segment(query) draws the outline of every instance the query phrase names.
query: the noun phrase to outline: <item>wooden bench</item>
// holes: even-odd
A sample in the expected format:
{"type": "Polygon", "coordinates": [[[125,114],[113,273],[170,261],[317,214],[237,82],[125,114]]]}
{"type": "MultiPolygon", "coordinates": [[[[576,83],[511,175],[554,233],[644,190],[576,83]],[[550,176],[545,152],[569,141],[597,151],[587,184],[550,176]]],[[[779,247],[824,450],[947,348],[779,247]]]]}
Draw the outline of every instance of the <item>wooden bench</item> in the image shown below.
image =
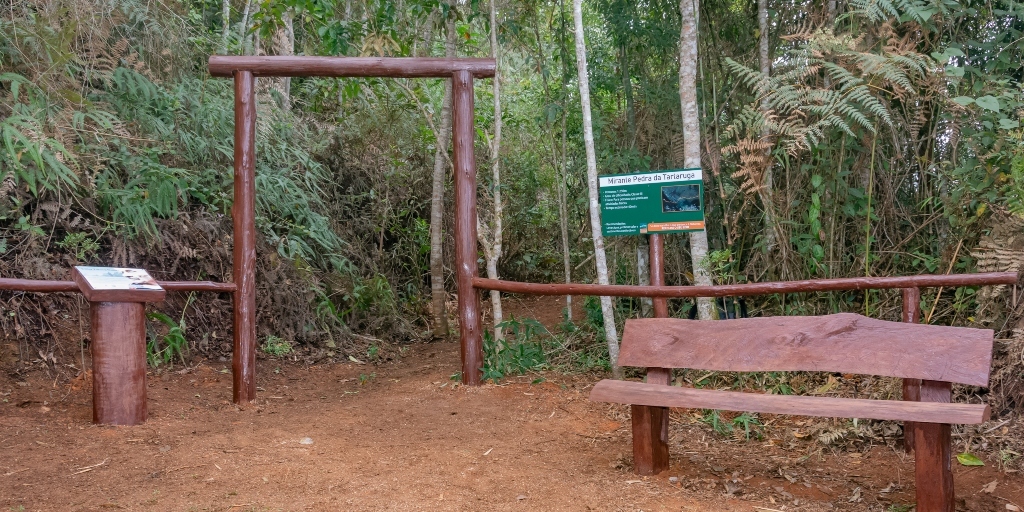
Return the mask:
{"type": "Polygon", "coordinates": [[[951,382],[984,387],[988,385],[994,334],[989,330],[882,321],[848,313],[817,317],[775,317],[712,321],[657,318],[627,320],[618,361],[621,366],[648,367],[647,383],[603,379],[589,394],[592,401],[631,404],[635,472],[654,475],[668,469],[668,407],[674,407],[913,422],[913,429],[905,424],[905,432],[914,438],[917,512],[954,512],[950,424],[981,424],[991,416],[988,405],[951,403],[951,382]],[[761,394],[686,388],[670,386],[671,368],[744,372],[767,371],[816,371],[896,377],[920,383],[919,401],[879,400],[761,394]]]}

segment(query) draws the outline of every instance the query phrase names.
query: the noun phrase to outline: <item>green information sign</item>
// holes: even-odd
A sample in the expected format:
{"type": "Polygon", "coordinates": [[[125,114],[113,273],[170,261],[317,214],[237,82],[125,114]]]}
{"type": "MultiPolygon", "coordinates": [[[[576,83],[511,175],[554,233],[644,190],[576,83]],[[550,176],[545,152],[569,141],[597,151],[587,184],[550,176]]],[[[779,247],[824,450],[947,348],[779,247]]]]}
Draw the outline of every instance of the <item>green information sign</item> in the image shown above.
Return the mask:
{"type": "Polygon", "coordinates": [[[609,175],[599,177],[599,185],[602,219],[603,236],[614,236],[697,231],[705,229],[702,174],[701,168],[659,171],[624,175],[609,175]]]}

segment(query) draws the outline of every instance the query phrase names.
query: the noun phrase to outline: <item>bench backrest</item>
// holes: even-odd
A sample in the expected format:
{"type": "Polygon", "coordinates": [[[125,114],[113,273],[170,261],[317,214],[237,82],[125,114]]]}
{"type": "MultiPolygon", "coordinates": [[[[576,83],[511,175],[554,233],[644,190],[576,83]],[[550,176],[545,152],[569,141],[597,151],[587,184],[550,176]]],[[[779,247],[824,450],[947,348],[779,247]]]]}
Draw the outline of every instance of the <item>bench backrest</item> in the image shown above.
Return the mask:
{"type": "Polygon", "coordinates": [[[927,325],[878,320],[850,313],[813,317],[771,317],[710,321],[663,318],[635,319],[626,321],[618,362],[620,366],[683,368],[720,371],[824,371],[953,382],[979,386],[988,386],[993,344],[993,330],[927,325]]]}

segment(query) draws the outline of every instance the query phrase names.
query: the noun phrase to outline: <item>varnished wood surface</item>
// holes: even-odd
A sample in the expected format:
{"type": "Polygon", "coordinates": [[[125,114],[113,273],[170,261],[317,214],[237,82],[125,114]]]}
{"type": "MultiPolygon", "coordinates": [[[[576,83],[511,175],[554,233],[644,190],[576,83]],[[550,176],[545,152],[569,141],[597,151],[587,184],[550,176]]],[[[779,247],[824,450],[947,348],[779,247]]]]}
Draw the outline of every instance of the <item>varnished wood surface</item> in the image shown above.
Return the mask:
{"type": "MultiPolygon", "coordinates": [[[[649,237],[649,262],[650,268],[649,273],[651,286],[661,287],[665,286],[664,253],[664,238],[659,234],[651,234],[649,237]]],[[[652,304],[655,318],[665,318],[669,316],[668,311],[668,300],[664,297],[653,297],[652,304]]]]}
{"type": "Polygon", "coordinates": [[[219,292],[234,292],[237,286],[233,283],[226,283],[206,281],[157,281],[166,291],[196,291],[219,292]]]}
{"type": "Polygon", "coordinates": [[[91,286],[88,280],[76,267],[72,267],[71,272],[72,278],[88,302],[159,302],[164,300],[166,296],[166,290],[162,288],[158,290],[122,289],[96,289],[91,286]]]}
{"type": "MultiPolygon", "coordinates": [[[[916,492],[916,511],[921,512],[955,512],[954,484],[951,469],[951,426],[947,424],[928,424],[918,423],[913,430],[914,443],[916,492]]],[[[951,383],[924,380],[921,384],[920,391],[921,403],[934,403],[939,406],[949,407],[951,399],[951,383]]]]}
{"type": "Polygon", "coordinates": [[[457,71],[465,71],[477,78],[487,78],[495,76],[495,60],[488,58],[464,58],[460,59],[440,58],[336,57],[302,56],[235,56],[213,55],[209,58],[208,67],[211,75],[217,77],[231,77],[233,72],[240,71],[250,72],[259,77],[293,77],[312,76],[335,77],[381,77],[404,78],[449,78],[457,71]]]}
{"type": "Polygon", "coordinates": [[[476,163],[474,151],[474,112],[473,75],[468,71],[457,71],[452,75],[453,123],[453,151],[455,206],[455,271],[459,310],[460,345],[463,383],[469,385],[481,384],[483,359],[482,348],[482,321],[480,313],[480,295],[473,285],[473,279],[477,277],[478,271],[476,195],[476,163]]]}
{"type": "Polygon", "coordinates": [[[669,409],[665,407],[653,407],[641,405],[631,405],[631,422],[633,437],[634,471],[641,475],[655,475],[667,470],[669,466],[668,433],[668,421],[669,409]]]}
{"type": "Polygon", "coordinates": [[[674,319],[631,319],[626,322],[618,363],[623,366],[681,368],[723,371],[823,371],[945,381],[987,387],[992,355],[993,330],[888,322],[850,313],[816,317],[770,317],[709,321],[674,319]]]}
{"type": "MultiPolygon", "coordinates": [[[[631,414],[633,435],[634,469],[638,475],[654,475],[668,469],[670,463],[667,443],[669,416],[669,409],[665,407],[657,407],[638,405],[633,405],[631,414]]],[[[664,270],[664,240],[661,235],[653,234],[649,236],[649,273],[651,286],[663,286],[665,281],[664,270]]],[[[647,367],[646,380],[648,384],[667,385],[671,384],[672,370],[668,368],[647,367]]],[[[653,298],[653,315],[657,318],[664,318],[668,316],[668,302],[666,298],[653,298]]]]}
{"type": "Polygon", "coordinates": [[[926,275],[891,277],[873,277],[830,279],[708,286],[647,286],[580,284],[552,284],[530,283],[490,279],[478,277],[473,280],[474,286],[481,289],[538,295],[627,296],[634,297],[706,297],[745,296],[781,293],[816,292],[850,290],[905,288],[909,287],[972,286],[1007,284],[1016,284],[1018,277],[1016,272],[994,272],[989,273],[942,275],[926,275]]]}
{"type": "MultiPolygon", "coordinates": [[[[80,292],[79,284],[73,281],[34,280],[28,279],[0,278],[0,291],[15,291],[43,293],[80,292]]],[[[233,292],[236,288],[234,283],[223,283],[207,281],[156,281],[159,285],[167,291],[199,291],[222,292],[233,292]]]]}
{"type": "Polygon", "coordinates": [[[256,260],[255,237],[255,144],[256,118],[255,77],[251,71],[238,71],[234,76],[235,110],[233,204],[232,208],[233,230],[233,279],[237,288],[233,296],[233,355],[232,362],[233,384],[233,402],[238,403],[253,401],[256,397],[255,369],[256,333],[255,264],[256,260]]]}
{"type": "Polygon", "coordinates": [[[869,400],[810,396],[772,395],[676,387],[627,381],[602,380],[594,386],[589,397],[593,401],[640,405],[725,410],[824,417],[865,418],[884,420],[938,423],[977,424],[989,420],[990,412],[988,405],[949,403],[909,402],[894,400],[869,400]]]}
{"type": "MultiPolygon", "coordinates": [[[[901,290],[902,300],[902,321],[912,324],[919,324],[920,314],[920,289],[916,288],[905,288],[901,290]]],[[[920,379],[902,379],[902,384],[903,400],[910,401],[920,401],[920,379]]],[[[905,452],[910,454],[913,450],[913,446],[915,435],[915,424],[912,422],[905,422],[903,426],[904,436],[903,440],[905,452]]]]}
{"type": "Polygon", "coordinates": [[[146,394],[146,331],[145,305],[141,303],[107,302],[91,302],[90,306],[91,312],[91,346],[93,370],[93,423],[112,425],[135,425],[143,423],[147,417],[146,394]]]}

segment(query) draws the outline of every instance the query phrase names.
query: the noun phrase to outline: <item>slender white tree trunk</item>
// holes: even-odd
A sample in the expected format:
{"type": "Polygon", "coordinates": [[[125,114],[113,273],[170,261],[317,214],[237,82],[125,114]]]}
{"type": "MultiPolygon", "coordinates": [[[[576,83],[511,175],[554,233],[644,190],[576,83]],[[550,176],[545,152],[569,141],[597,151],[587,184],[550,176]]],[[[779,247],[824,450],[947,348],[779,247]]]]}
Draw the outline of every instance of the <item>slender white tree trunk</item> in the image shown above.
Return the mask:
{"type": "MultiPolygon", "coordinates": [[[[642,235],[636,249],[637,259],[638,284],[642,286],[647,286],[651,284],[650,279],[650,263],[649,258],[650,246],[646,235],[642,235]]],[[[652,298],[648,297],[640,297],[641,317],[648,317],[652,316],[653,302],[652,298]]]]}
{"type": "MultiPolygon", "coordinates": [[[[500,83],[501,75],[498,44],[497,43],[497,12],[495,0],[490,0],[490,33],[491,55],[496,61],[496,70],[493,82],[494,133],[490,143],[492,166],[492,186],[493,212],[489,225],[484,225],[477,215],[478,229],[478,238],[484,248],[486,273],[489,279],[498,279],[497,262],[502,252],[502,223],[503,207],[501,195],[500,164],[500,155],[502,128],[502,114],[500,98],[500,83]]],[[[503,339],[502,329],[498,326],[503,320],[500,292],[491,289],[490,294],[495,340],[503,339]]]]}
{"type": "Polygon", "coordinates": [[[227,51],[230,29],[230,0],[222,0],[222,35],[220,45],[218,49],[219,54],[226,55],[227,51]]]}
{"type": "MultiPolygon", "coordinates": [[[[430,235],[430,263],[433,330],[435,338],[447,337],[448,327],[445,305],[447,296],[444,288],[442,227],[443,223],[444,185],[448,159],[447,155],[451,133],[451,114],[452,104],[451,81],[446,79],[441,111],[441,124],[437,133],[432,185],[430,235]]],[[[446,56],[450,58],[455,57],[455,28],[453,18],[449,17],[446,23],[446,56]]]]}
{"type": "MultiPolygon", "coordinates": [[[[766,150],[766,162],[763,177],[762,185],[759,191],[764,208],[765,238],[765,245],[768,251],[772,251],[775,247],[778,240],[773,190],[773,171],[772,150],[769,146],[766,150]]],[[[769,77],[771,70],[771,61],[769,53],[769,34],[767,0],[758,0],[759,48],[760,72],[769,77]]],[[[762,103],[762,112],[767,113],[770,108],[766,99],[762,103]]],[[[762,133],[762,138],[767,137],[769,133],[766,128],[762,133]]]]}
{"type": "MultiPolygon", "coordinates": [[[[597,169],[590,104],[589,87],[586,52],[582,14],[582,0],[573,0],[573,14],[575,30],[575,42],[581,101],[585,144],[586,152],[590,218],[597,271],[598,283],[604,285],[609,284],[604,242],[601,228],[597,169]]],[[[611,365],[615,378],[622,378],[622,371],[617,362],[619,349],[612,301],[610,297],[601,297],[602,312],[611,365]]]]}
{"type": "MultiPolygon", "coordinates": [[[[566,124],[567,113],[563,107],[562,120],[562,133],[560,163],[560,174],[558,183],[559,221],[563,254],[564,271],[565,283],[571,283],[572,270],[568,228],[567,195],[567,167],[566,163],[567,129],[566,124]]],[[[566,320],[572,322],[572,295],[566,295],[566,320]]]]}
{"type": "MultiPolygon", "coordinates": [[[[679,90],[682,114],[684,161],[684,167],[689,168],[700,167],[700,136],[696,94],[698,51],[699,0],[680,0],[680,11],[682,20],[679,59],[680,63],[679,76],[679,90]]],[[[696,285],[712,285],[711,278],[704,264],[708,251],[707,231],[690,232],[690,244],[694,281],[696,285]]],[[[707,298],[699,298],[697,302],[699,320],[709,320],[714,318],[713,300],[707,298]]]]}
{"type": "Polygon", "coordinates": [[[249,34],[248,34],[253,0],[247,0],[244,8],[242,22],[239,31],[239,40],[241,41],[242,51],[242,55],[249,55],[251,52],[251,46],[249,34]]]}
{"type": "MultiPolygon", "coordinates": [[[[294,55],[294,47],[293,14],[291,9],[287,9],[282,15],[282,26],[275,32],[274,39],[274,48],[276,55],[294,55]]],[[[290,77],[282,77],[278,79],[277,88],[281,96],[281,107],[283,110],[290,111],[291,104],[290,99],[290,77]]]]}

